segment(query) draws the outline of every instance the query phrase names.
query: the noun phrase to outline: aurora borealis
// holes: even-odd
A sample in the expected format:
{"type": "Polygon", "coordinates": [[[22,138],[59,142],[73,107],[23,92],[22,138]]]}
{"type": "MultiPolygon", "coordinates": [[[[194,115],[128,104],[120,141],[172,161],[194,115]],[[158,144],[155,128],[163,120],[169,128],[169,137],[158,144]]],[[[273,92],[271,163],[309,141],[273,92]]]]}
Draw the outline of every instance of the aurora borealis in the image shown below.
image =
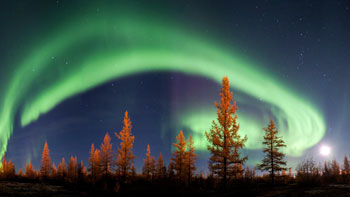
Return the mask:
{"type": "MultiPolygon", "coordinates": [[[[222,76],[228,76],[239,108],[238,119],[241,126],[240,131],[248,136],[246,148],[253,151],[260,150],[263,131],[271,114],[276,120],[279,130],[287,145],[285,151],[288,156],[299,157],[308,149],[320,142],[326,133],[327,123],[324,110],[315,100],[319,96],[311,96],[306,92],[300,91],[295,84],[276,75],[272,68],[264,67],[260,59],[244,54],[237,45],[233,46],[218,39],[220,33],[204,34],[194,28],[189,28],[189,24],[168,16],[160,17],[161,13],[154,14],[148,7],[137,11],[130,9],[134,4],[126,5],[104,6],[86,3],[80,11],[74,11],[74,15],[64,15],[63,19],[57,19],[55,14],[50,15],[55,25],[45,25],[50,19],[45,22],[41,36],[24,36],[25,42],[33,44],[25,47],[14,60],[8,61],[11,65],[1,68],[0,111],[0,157],[7,151],[8,142],[15,133],[15,128],[26,128],[40,119],[66,101],[74,97],[88,92],[112,82],[124,78],[146,75],[150,73],[175,73],[204,78],[219,86],[222,76]],[[97,12],[90,13],[89,9],[97,12]]],[[[184,105],[169,112],[174,119],[178,120],[176,128],[162,135],[175,136],[180,128],[193,135],[197,150],[205,152],[206,148],[204,133],[209,127],[216,114],[213,102],[195,102],[196,94],[186,96],[194,101],[192,105],[184,105]]],[[[213,98],[217,98],[218,92],[206,92],[213,98]]],[[[53,2],[53,4],[70,6],[68,2],[53,2]]],[[[134,131],[137,139],[137,126],[134,131]]],[[[139,91],[132,88],[130,91],[139,91]]],[[[120,124],[121,120],[115,120],[120,124]]],[[[117,96],[114,101],[118,102],[117,96]]]]}

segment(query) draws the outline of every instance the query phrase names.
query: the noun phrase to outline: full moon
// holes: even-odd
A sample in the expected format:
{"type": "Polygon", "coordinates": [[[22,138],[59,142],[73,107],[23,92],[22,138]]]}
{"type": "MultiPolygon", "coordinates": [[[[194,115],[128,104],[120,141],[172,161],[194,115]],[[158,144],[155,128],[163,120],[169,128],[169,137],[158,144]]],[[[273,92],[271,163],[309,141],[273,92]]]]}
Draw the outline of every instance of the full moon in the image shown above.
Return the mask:
{"type": "Polygon", "coordinates": [[[329,155],[331,151],[330,147],[326,145],[322,145],[320,149],[320,154],[324,156],[328,156],[329,155]]]}

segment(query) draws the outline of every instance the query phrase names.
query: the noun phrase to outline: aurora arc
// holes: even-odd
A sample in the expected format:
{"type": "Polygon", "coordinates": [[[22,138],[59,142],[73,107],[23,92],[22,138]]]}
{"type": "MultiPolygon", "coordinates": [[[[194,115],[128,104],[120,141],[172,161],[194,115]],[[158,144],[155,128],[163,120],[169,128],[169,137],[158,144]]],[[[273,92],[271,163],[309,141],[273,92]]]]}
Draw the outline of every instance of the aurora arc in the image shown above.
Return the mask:
{"type": "MultiPolygon", "coordinates": [[[[14,117],[18,112],[23,127],[38,119],[41,114],[45,114],[66,99],[95,87],[108,81],[127,75],[152,71],[172,71],[195,75],[204,76],[220,83],[223,76],[228,76],[232,87],[254,98],[260,99],[271,105],[271,112],[277,119],[277,123],[284,128],[280,130],[288,145],[286,153],[293,156],[300,156],[303,151],[319,142],[325,133],[325,123],[322,115],[308,100],[303,98],[270,75],[252,64],[247,62],[232,54],[231,50],[226,49],[208,40],[181,30],[178,26],[165,25],[159,21],[127,17],[112,18],[107,20],[94,20],[68,25],[49,36],[31,50],[29,54],[23,58],[19,64],[14,66],[17,70],[5,81],[8,85],[0,96],[0,157],[6,152],[8,141],[13,131],[14,117]],[[85,45],[108,36],[110,43],[95,50],[87,50],[85,45]],[[75,60],[74,65],[55,62],[55,57],[64,56],[75,60]],[[74,50],[87,51],[87,55],[74,56],[74,50]]],[[[250,141],[246,147],[250,149],[260,148],[260,142],[255,142],[265,125],[251,120],[246,114],[242,113],[239,118],[243,133],[247,134],[250,141]],[[251,125],[247,128],[243,125],[251,125]]],[[[215,110],[212,115],[187,113],[187,119],[181,122],[196,133],[195,140],[205,140],[204,133],[207,127],[197,127],[204,120],[210,124],[215,115],[215,110]]],[[[207,148],[202,145],[197,145],[198,149],[203,150],[207,148]]],[[[209,107],[204,105],[203,110],[209,107]]]]}

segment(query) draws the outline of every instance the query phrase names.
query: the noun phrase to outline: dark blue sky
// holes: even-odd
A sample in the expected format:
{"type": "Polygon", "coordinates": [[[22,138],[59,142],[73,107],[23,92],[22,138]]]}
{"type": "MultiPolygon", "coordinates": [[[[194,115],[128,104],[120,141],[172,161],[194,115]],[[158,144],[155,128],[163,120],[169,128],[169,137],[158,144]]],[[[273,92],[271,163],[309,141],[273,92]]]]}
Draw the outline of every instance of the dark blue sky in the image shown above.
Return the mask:
{"type": "MultiPolygon", "coordinates": [[[[252,1],[130,1],[127,6],[136,13],[141,10],[163,16],[211,37],[236,49],[247,59],[253,59],[275,76],[288,84],[319,107],[326,120],[326,136],[321,140],[331,146],[335,157],[339,159],[350,152],[349,138],[350,118],[350,106],[348,102],[350,98],[350,64],[350,1],[252,1]]],[[[151,144],[151,152],[157,157],[161,151],[167,160],[171,154],[171,145],[174,141],[174,135],[168,135],[181,129],[175,117],[182,105],[189,105],[194,97],[199,99],[195,102],[211,102],[217,98],[220,85],[205,78],[177,73],[161,72],[153,72],[120,78],[68,99],[30,125],[21,128],[17,117],[13,134],[10,139],[6,155],[15,162],[17,168],[24,167],[26,160],[31,159],[35,167],[39,167],[40,157],[43,144],[47,139],[53,161],[57,164],[60,158],[75,155],[86,164],[91,143],[99,146],[106,131],[111,135],[114,150],[119,143],[114,135],[115,131],[120,132],[124,110],[128,110],[134,127],[135,141],[136,166],[141,169],[147,144],[151,144]]],[[[90,11],[94,14],[103,14],[105,6],[117,7],[122,3],[115,1],[102,1],[91,3],[80,1],[2,1],[0,8],[1,41],[0,52],[0,71],[11,70],[11,64],[17,56],[23,55],[23,48],[37,41],[58,23],[69,20],[73,16],[90,11]]],[[[207,155],[201,154],[198,164],[200,170],[207,170],[207,155]]],[[[318,153],[318,147],[313,147],[304,154],[309,155],[318,153]]],[[[259,158],[259,151],[248,152],[255,158],[259,158]]],[[[293,158],[291,164],[300,160],[293,158]]]]}

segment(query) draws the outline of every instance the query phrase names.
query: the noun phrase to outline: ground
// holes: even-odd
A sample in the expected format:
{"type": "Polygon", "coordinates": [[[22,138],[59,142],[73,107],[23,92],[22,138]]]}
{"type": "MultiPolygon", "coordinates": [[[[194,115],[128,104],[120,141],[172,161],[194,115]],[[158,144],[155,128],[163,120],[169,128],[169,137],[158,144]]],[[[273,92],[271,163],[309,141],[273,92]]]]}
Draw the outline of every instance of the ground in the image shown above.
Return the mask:
{"type": "MultiPolygon", "coordinates": [[[[327,185],[323,186],[303,187],[293,184],[288,185],[270,187],[265,185],[258,185],[248,188],[237,187],[233,191],[223,192],[206,191],[203,189],[195,191],[188,191],[183,190],[179,192],[182,194],[195,194],[193,193],[217,196],[231,196],[234,194],[240,196],[262,196],[260,197],[289,196],[350,196],[350,185],[339,184],[327,185]]],[[[115,196],[116,192],[112,191],[106,192],[88,189],[78,188],[71,185],[62,185],[51,183],[32,182],[10,181],[0,181],[0,196],[96,196],[111,194],[115,196]]],[[[121,194],[143,194],[156,192],[157,193],[174,193],[174,191],[168,191],[165,189],[157,190],[158,186],[142,185],[130,186],[125,190],[120,189],[121,194]]],[[[175,193],[179,193],[178,189],[175,193]]]]}

